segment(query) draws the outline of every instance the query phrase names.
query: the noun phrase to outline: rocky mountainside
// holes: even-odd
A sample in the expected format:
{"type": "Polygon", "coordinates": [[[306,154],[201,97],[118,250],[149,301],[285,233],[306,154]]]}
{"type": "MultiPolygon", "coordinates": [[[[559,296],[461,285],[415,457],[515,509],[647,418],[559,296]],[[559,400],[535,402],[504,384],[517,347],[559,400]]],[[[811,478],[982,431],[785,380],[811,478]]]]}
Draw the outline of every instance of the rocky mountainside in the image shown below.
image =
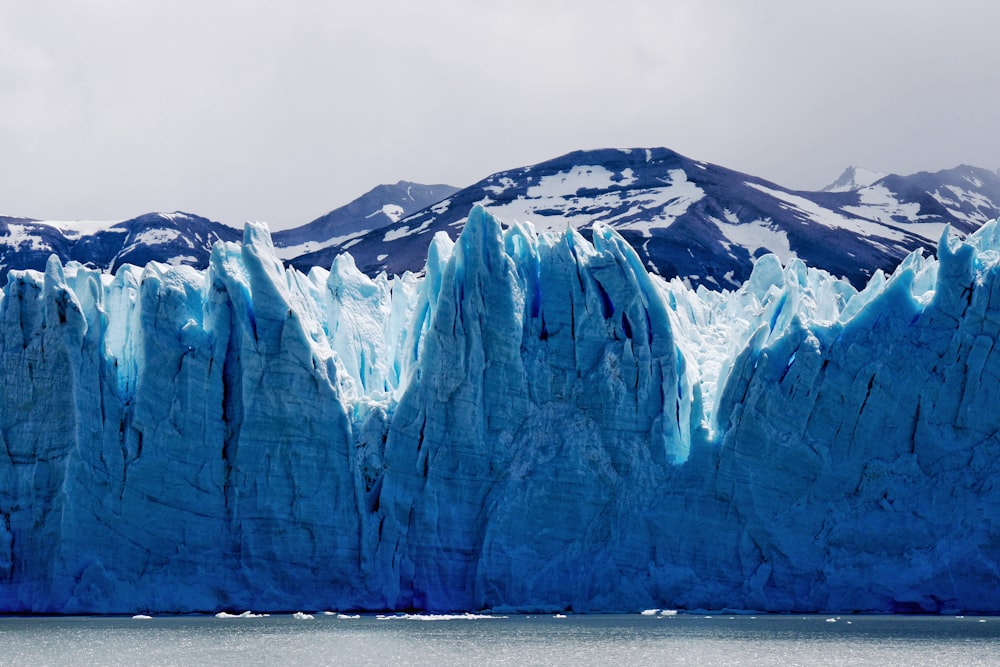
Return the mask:
{"type": "Polygon", "coordinates": [[[421,268],[431,236],[442,230],[454,238],[464,225],[471,206],[479,204],[508,224],[528,220],[539,230],[575,227],[588,236],[590,223],[600,221],[615,229],[635,248],[647,269],[666,278],[681,277],[693,285],[734,289],[747,280],[755,257],[774,252],[784,261],[798,257],[862,287],[875,270],[891,271],[908,253],[919,248],[932,253],[942,232],[948,225],[964,235],[1000,214],[1000,177],[988,170],[965,166],[939,172],[877,178],[874,182],[854,182],[855,171],[833,191],[808,192],[794,191],[756,177],[685,157],[666,148],[649,149],[578,151],[540,164],[497,173],[385,228],[291,259],[295,267],[330,266],[335,255],[348,250],[365,273],[416,271],[421,268]]]}
{"type": "Polygon", "coordinates": [[[143,265],[151,261],[177,265],[187,265],[202,269],[206,268],[212,246],[218,241],[238,241],[242,236],[241,231],[203,217],[181,212],[167,213],[149,213],[123,221],[99,222],[75,221],[70,222],[37,220],[28,218],[0,217],[0,268],[4,282],[8,271],[18,269],[44,270],[49,256],[56,255],[62,262],[77,261],[87,266],[113,272],[124,264],[143,265]]]}
{"type": "MultiPolygon", "coordinates": [[[[473,206],[480,204],[507,224],[530,222],[537,231],[575,227],[588,239],[593,221],[612,227],[634,247],[647,270],[666,278],[680,277],[690,285],[734,290],[748,278],[756,258],[771,252],[786,262],[795,257],[862,287],[876,270],[891,271],[913,249],[932,253],[946,226],[964,236],[1000,214],[1000,175],[971,165],[905,176],[887,175],[852,167],[828,187],[816,192],[795,191],[753,176],[658,149],[578,151],[543,163],[497,173],[465,188],[404,182],[379,186],[355,200],[297,228],[275,232],[273,241],[279,258],[301,270],[331,266],[336,255],[349,251],[362,271],[370,275],[421,271],[432,236],[443,231],[454,239],[460,233],[473,206]]],[[[8,269],[42,269],[50,254],[112,272],[125,262],[140,265],[151,261],[205,268],[214,241],[238,241],[240,231],[202,217],[179,213],[151,213],[118,223],[54,222],[0,216],[0,270],[5,281],[8,269]]]]}
{"type": "Polygon", "coordinates": [[[281,257],[288,258],[319,251],[330,246],[343,247],[354,239],[397,222],[402,218],[434,204],[459,191],[456,187],[443,184],[427,185],[405,181],[400,181],[392,185],[380,185],[344,206],[335,209],[305,225],[273,233],[274,243],[281,257]]]}

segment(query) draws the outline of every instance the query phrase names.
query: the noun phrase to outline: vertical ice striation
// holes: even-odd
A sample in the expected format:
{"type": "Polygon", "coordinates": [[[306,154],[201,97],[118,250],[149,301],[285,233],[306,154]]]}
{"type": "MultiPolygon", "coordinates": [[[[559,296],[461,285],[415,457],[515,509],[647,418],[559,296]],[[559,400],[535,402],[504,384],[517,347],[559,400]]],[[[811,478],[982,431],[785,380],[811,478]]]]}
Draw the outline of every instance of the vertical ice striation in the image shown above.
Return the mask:
{"type": "MultiPolygon", "coordinates": [[[[401,396],[388,431],[385,473],[381,488],[380,569],[399,578],[398,588],[391,582],[384,602],[386,606],[449,609],[513,604],[542,605],[586,582],[586,596],[613,584],[593,562],[598,557],[613,558],[617,547],[606,540],[629,508],[616,505],[631,480],[644,479],[651,467],[684,460],[690,445],[676,419],[690,417],[692,398],[679,393],[683,383],[661,293],[655,289],[632,251],[617,235],[603,228],[594,248],[573,229],[560,236],[536,236],[531,229],[517,224],[506,230],[481,208],[476,208],[443,270],[440,291],[423,338],[418,372],[401,396]],[[586,537],[558,530],[565,525],[590,526],[586,537]]],[[[613,566],[624,573],[637,565],[630,560],[613,566]]]]}
{"type": "Polygon", "coordinates": [[[937,260],[913,254],[891,277],[877,273],[862,292],[796,260],[760,257],[747,283],[735,292],[694,291],[649,275],[632,249],[611,228],[595,224],[591,243],[576,231],[537,234],[529,223],[502,223],[477,206],[457,241],[435,236],[423,274],[369,278],[346,255],[306,275],[281,266],[265,226],[248,224],[242,244],[216,244],[207,271],[156,264],[123,267],[113,276],[51,259],[45,272],[13,272],[0,301],[0,611],[111,612],[329,608],[460,610],[477,608],[623,610],[657,606],[778,610],[999,610],[997,491],[1000,382],[1000,232],[993,222],[962,243],[944,235],[937,260]]]}
{"type": "Polygon", "coordinates": [[[913,256],[890,279],[875,278],[869,288],[849,302],[838,322],[797,324],[763,348],[748,347],[736,361],[720,402],[719,419],[724,431],[719,450],[719,491],[729,497],[744,526],[740,559],[747,572],[746,605],[757,608],[927,610],[963,608],[988,609],[995,605],[999,535],[990,518],[1000,509],[1000,497],[989,484],[998,471],[1000,416],[993,407],[1000,391],[1000,359],[993,352],[1000,330],[995,223],[989,224],[965,244],[943,237],[937,263],[913,256]]]}

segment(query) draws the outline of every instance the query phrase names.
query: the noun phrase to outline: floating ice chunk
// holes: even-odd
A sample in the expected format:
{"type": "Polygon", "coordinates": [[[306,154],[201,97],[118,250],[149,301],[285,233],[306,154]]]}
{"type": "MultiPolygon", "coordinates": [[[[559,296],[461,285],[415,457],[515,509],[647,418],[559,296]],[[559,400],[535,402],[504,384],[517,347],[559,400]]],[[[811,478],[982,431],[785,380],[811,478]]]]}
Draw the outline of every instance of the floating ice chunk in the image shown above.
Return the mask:
{"type": "Polygon", "coordinates": [[[270,614],[257,614],[248,610],[238,614],[222,611],[215,614],[216,618],[224,619],[247,618],[261,618],[268,617],[270,614]]]}
{"type": "Polygon", "coordinates": [[[428,621],[479,620],[505,618],[505,616],[499,616],[488,614],[478,614],[467,612],[459,614],[435,614],[409,613],[377,615],[377,620],[405,620],[428,621]]]}

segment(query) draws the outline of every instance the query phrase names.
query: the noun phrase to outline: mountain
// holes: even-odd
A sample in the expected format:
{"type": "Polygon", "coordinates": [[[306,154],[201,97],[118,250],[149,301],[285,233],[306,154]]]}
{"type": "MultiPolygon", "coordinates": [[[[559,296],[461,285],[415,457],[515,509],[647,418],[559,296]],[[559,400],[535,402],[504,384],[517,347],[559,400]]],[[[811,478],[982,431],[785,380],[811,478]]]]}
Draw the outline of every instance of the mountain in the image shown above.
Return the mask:
{"type": "MultiPolygon", "coordinates": [[[[348,204],[298,228],[276,232],[273,237],[279,258],[304,272],[315,266],[329,268],[338,254],[349,251],[364,273],[420,271],[432,236],[440,230],[454,237],[460,232],[473,205],[482,205],[506,222],[530,221],[537,230],[575,228],[590,239],[590,224],[596,220],[611,226],[635,248],[647,269],[667,279],[675,277],[713,289],[736,289],[749,277],[755,258],[770,252],[786,261],[797,257],[862,287],[875,270],[892,271],[911,250],[933,251],[946,226],[966,235],[1000,214],[1000,175],[971,166],[906,176],[884,175],[851,166],[827,191],[801,193],[755,177],[659,149],[579,151],[535,165],[495,174],[465,189],[403,182],[377,187],[348,204]]],[[[48,254],[110,270],[126,262],[179,262],[204,269],[214,240],[237,240],[239,231],[188,213],[151,214],[118,223],[58,223],[0,216],[0,275],[11,269],[43,268],[48,254]]]]}
{"type": "Polygon", "coordinates": [[[56,255],[62,262],[77,261],[89,266],[113,272],[126,263],[142,266],[151,261],[173,264],[182,264],[202,269],[206,268],[212,246],[218,241],[237,241],[242,237],[238,230],[189,213],[175,212],[171,213],[150,213],[127,220],[115,222],[61,222],[9,217],[0,217],[0,271],[5,277],[8,271],[18,269],[43,270],[50,255],[56,255]]]}
{"type": "Polygon", "coordinates": [[[506,222],[531,221],[537,230],[576,228],[586,235],[593,220],[609,225],[636,249],[645,267],[664,278],[681,277],[693,285],[734,290],[749,277],[754,258],[772,251],[784,260],[798,257],[862,287],[875,270],[891,271],[912,250],[932,252],[946,224],[966,234],[1000,213],[1000,177],[986,170],[969,167],[905,177],[889,176],[857,189],[841,192],[797,192],[752,176],[685,157],[668,149],[649,149],[578,151],[535,165],[497,173],[387,227],[289,260],[300,271],[315,265],[329,267],[337,253],[349,250],[360,268],[369,275],[420,270],[431,237],[441,230],[455,237],[473,205],[482,205],[506,222]]]}
{"type": "Polygon", "coordinates": [[[273,241],[281,258],[289,258],[316,251],[334,245],[341,248],[348,247],[351,240],[394,223],[402,218],[442,200],[456,192],[458,188],[444,184],[426,185],[404,181],[400,181],[393,185],[380,185],[346,205],[332,211],[303,226],[273,233],[273,241]]]}
{"type": "MultiPolygon", "coordinates": [[[[5,282],[8,271],[19,269],[43,270],[50,255],[54,254],[63,262],[74,261],[113,272],[125,262],[143,266],[150,261],[206,268],[213,244],[218,241],[236,242],[242,237],[240,230],[188,213],[149,213],[129,220],[104,222],[75,221],[65,222],[0,216],[0,274],[5,282]]],[[[385,226],[453,194],[458,188],[446,185],[426,185],[402,181],[392,185],[380,185],[353,201],[297,228],[276,232],[273,237],[280,256],[287,258],[335,244],[342,248],[352,239],[385,226]]]]}
{"type": "Polygon", "coordinates": [[[888,278],[877,271],[863,291],[797,260],[760,256],[747,282],[732,292],[697,290],[650,274],[633,248],[610,225],[596,225],[589,241],[573,228],[540,233],[520,224],[504,227],[482,207],[474,207],[456,242],[436,235],[421,275],[368,278],[346,255],[305,275],[281,264],[264,225],[248,224],[242,244],[215,244],[207,270],[160,264],[121,267],[114,277],[51,257],[44,272],[13,273],[0,305],[0,612],[121,613],[318,609],[402,610],[635,611],[648,608],[739,609],[778,612],[1000,612],[1000,522],[1000,353],[1000,225],[989,222],[966,239],[943,238],[937,259],[913,253],[888,278]]]}
{"type": "Polygon", "coordinates": [[[844,192],[855,191],[873,184],[889,174],[866,169],[849,166],[834,182],[822,188],[821,192],[844,192]]]}
{"type": "MultiPolygon", "coordinates": [[[[446,185],[423,185],[404,181],[379,187],[303,226],[273,234],[279,258],[304,272],[315,266],[329,268],[338,254],[349,251],[364,273],[420,271],[432,236],[441,230],[454,238],[460,232],[473,205],[482,205],[506,222],[530,221],[537,230],[560,230],[570,225],[590,239],[590,224],[596,220],[612,227],[635,248],[647,270],[667,279],[675,277],[713,289],[736,289],[748,278],[756,258],[771,251],[786,261],[796,257],[862,287],[875,271],[891,272],[911,250],[933,251],[946,226],[966,235],[1000,214],[1000,177],[990,171],[968,166],[907,176],[887,175],[852,167],[823,192],[798,192],[743,173],[691,159],[666,149],[642,149],[579,151],[535,165],[500,172],[462,190],[446,185]]],[[[42,268],[49,254],[111,271],[123,262],[180,262],[204,269],[214,240],[236,240],[239,231],[189,214],[149,214],[118,223],[52,223],[22,218],[0,218],[0,275],[14,268],[42,268]]]]}

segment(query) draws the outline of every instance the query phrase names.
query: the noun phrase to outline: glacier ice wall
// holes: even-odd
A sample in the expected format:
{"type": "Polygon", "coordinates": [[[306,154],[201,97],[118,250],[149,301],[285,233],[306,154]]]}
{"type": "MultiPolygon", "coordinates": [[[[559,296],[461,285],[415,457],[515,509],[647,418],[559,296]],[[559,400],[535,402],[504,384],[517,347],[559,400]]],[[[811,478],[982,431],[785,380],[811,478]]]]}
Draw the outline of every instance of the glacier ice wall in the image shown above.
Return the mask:
{"type": "Polygon", "coordinates": [[[998,491],[1000,360],[993,351],[1000,335],[1000,233],[992,223],[963,243],[943,237],[938,260],[912,255],[890,278],[878,273],[862,293],[796,260],[784,267],[772,255],[758,260],[748,283],[734,293],[697,292],[651,277],[617,233],[597,225],[591,244],[575,231],[537,235],[529,224],[503,225],[477,207],[457,241],[435,236],[423,275],[369,279],[345,256],[306,275],[281,267],[264,226],[247,225],[243,244],[217,244],[207,271],[153,264],[108,275],[52,259],[45,272],[13,273],[0,302],[0,611],[117,612],[240,609],[520,609],[630,610],[654,606],[775,610],[1000,610],[998,491]]]}

